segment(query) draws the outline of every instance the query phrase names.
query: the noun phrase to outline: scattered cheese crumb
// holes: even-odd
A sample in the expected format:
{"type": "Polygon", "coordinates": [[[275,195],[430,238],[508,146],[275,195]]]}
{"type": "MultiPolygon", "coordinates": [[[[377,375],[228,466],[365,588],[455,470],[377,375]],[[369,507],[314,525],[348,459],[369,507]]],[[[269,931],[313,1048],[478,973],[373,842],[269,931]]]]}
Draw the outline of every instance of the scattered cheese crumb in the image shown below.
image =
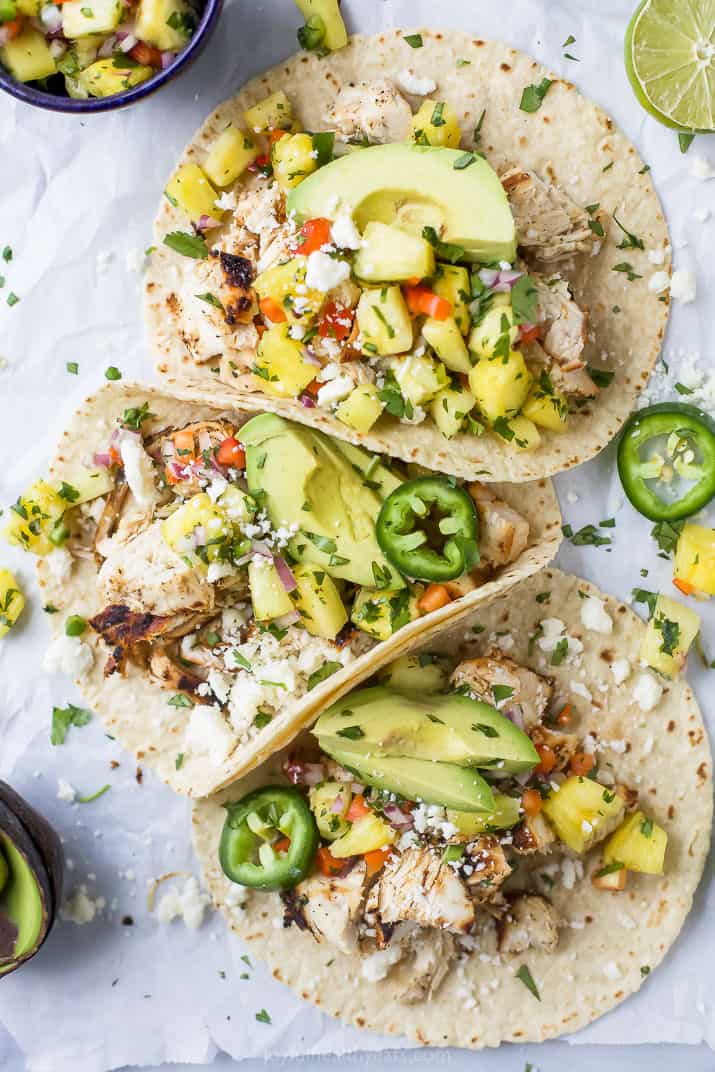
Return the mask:
{"type": "Polygon", "coordinates": [[[306,268],[305,283],[308,288],[317,290],[325,293],[338,286],[350,277],[350,265],[346,262],[332,257],[319,250],[309,254],[306,268]]]}
{"type": "Polygon", "coordinates": [[[671,282],[669,275],[666,271],[657,271],[650,278],[648,285],[649,290],[654,293],[659,294],[665,291],[669,286],[671,282]]]}
{"type": "Polygon", "coordinates": [[[715,177],[715,169],[707,158],[699,154],[695,154],[692,158],[690,164],[690,174],[694,177],[701,180],[708,180],[715,177]]]}
{"type": "Polygon", "coordinates": [[[64,778],[60,777],[58,781],[57,799],[70,803],[72,803],[76,800],[77,794],[77,790],[69,781],[64,778]]]}
{"type": "Polygon", "coordinates": [[[398,84],[405,92],[419,96],[426,96],[433,92],[437,87],[436,82],[432,79],[428,77],[421,77],[417,75],[409,69],[405,69],[398,74],[397,79],[398,84]]]}
{"type": "Polygon", "coordinates": [[[635,683],[632,693],[634,702],[639,706],[641,710],[646,712],[652,710],[658,703],[662,695],[663,690],[662,687],[654,675],[649,672],[645,672],[640,674],[635,683]]]}
{"type": "Polygon", "coordinates": [[[581,602],[580,614],[582,624],[588,629],[603,634],[611,634],[613,630],[613,621],[605,608],[605,601],[595,596],[589,596],[581,602]]]}
{"type": "Polygon", "coordinates": [[[43,662],[43,668],[50,673],[61,672],[75,677],[79,677],[90,670],[94,662],[94,656],[91,648],[78,637],[72,637],[62,634],[54,639],[46,650],[43,662]]]}
{"type": "Polygon", "coordinates": [[[631,666],[628,660],[624,658],[615,660],[610,667],[616,685],[622,684],[629,676],[631,672],[631,666]]]}
{"type": "Polygon", "coordinates": [[[670,286],[670,293],[672,298],[684,304],[692,303],[696,297],[696,279],[694,271],[678,270],[673,273],[670,286]]]}
{"type": "Polygon", "coordinates": [[[105,898],[101,897],[93,898],[89,896],[85,885],[80,885],[66,900],[60,909],[60,919],[80,925],[92,922],[100,911],[104,908],[106,903],[105,898]]]}
{"type": "Polygon", "coordinates": [[[186,882],[182,889],[175,887],[170,888],[160,899],[157,908],[157,916],[160,923],[165,924],[171,923],[175,919],[180,918],[189,929],[196,930],[203,924],[206,909],[210,904],[210,896],[201,890],[197,879],[191,875],[186,882]]]}

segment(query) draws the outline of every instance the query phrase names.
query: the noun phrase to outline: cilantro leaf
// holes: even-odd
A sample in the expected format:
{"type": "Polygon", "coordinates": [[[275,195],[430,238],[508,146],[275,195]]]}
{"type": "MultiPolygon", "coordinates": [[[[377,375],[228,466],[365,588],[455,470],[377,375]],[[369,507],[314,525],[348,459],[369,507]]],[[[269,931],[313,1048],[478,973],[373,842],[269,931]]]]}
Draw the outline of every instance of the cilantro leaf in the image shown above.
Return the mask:
{"type": "Polygon", "coordinates": [[[544,77],[538,85],[532,84],[524,88],[519,106],[520,110],[529,113],[533,113],[539,110],[549,89],[552,84],[552,80],[544,77]]]}
{"type": "Polygon", "coordinates": [[[208,248],[205,240],[201,235],[197,235],[186,232],[174,231],[166,234],[163,239],[163,243],[173,250],[181,255],[196,259],[208,259],[208,248]]]}
{"type": "Polygon", "coordinates": [[[52,707],[51,745],[55,746],[64,744],[67,732],[71,726],[81,727],[87,724],[91,719],[91,711],[70,704],[65,708],[52,707]]]}

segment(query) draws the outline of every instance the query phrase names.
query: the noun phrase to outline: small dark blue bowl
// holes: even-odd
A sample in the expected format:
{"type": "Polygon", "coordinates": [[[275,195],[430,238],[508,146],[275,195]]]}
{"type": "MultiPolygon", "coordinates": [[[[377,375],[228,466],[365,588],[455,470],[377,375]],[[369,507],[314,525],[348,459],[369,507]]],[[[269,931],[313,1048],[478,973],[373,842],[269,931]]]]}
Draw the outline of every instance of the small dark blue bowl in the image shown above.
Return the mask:
{"type": "Polygon", "coordinates": [[[95,113],[118,109],[134,103],[153,93],[188,67],[204,48],[218,21],[224,0],[206,0],[201,16],[190,42],[169,67],[158,72],[145,82],[109,97],[81,99],[51,93],[17,81],[0,65],[0,88],[23,102],[48,110],[76,114],[95,113]]]}

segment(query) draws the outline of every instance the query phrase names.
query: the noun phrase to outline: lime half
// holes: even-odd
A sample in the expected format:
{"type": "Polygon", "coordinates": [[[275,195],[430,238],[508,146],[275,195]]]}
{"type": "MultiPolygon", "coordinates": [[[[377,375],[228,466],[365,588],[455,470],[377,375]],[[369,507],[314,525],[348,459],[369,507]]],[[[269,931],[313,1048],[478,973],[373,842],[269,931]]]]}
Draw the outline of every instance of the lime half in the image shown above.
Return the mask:
{"type": "Polygon", "coordinates": [[[715,0],[643,0],[628,25],[625,43],[625,57],[627,73],[640,103],[661,122],[676,129],[705,133],[715,131],[715,0]]]}

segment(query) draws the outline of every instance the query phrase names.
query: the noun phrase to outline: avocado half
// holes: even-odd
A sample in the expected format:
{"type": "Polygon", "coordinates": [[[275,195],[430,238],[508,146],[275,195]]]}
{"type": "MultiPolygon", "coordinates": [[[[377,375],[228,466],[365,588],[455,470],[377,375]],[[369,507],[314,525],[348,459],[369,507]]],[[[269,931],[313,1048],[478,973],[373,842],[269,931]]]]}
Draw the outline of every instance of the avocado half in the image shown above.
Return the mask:
{"type": "Polygon", "coordinates": [[[48,822],[7,784],[0,781],[0,976],[8,974],[35,955],[45,940],[52,926],[61,900],[63,873],[62,853],[59,839],[48,822]]]}

